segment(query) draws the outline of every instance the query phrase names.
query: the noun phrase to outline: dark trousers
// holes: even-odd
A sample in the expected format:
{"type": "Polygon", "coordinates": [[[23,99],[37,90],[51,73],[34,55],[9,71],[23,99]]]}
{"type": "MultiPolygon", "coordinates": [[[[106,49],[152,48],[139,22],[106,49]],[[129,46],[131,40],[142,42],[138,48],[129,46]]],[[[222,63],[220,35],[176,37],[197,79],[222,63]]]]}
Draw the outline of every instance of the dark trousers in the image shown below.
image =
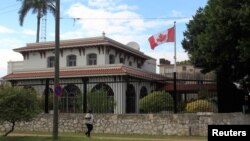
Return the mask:
{"type": "Polygon", "coordinates": [[[86,124],[88,130],[87,131],[85,134],[87,137],[90,137],[90,134],[93,129],[93,125],[91,124],[86,124]]]}

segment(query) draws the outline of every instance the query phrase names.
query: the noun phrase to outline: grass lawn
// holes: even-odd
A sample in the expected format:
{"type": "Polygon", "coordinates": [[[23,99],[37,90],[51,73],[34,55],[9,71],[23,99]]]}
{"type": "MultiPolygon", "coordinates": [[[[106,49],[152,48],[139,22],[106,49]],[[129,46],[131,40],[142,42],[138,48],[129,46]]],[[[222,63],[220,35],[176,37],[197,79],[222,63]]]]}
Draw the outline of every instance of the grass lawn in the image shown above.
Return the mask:
{"type": "MultiPolygon", "coordinates": [[[[144,135],[127,135],[107,134],[93,134],[91,138],[88,138],[83,135],[84,134],[76,133],[70,133],[72,134],[66,133],[68,134],[59,134],[59,136],[58,141],[206,141],[207,139],[207,137],[190,136],[172,136],[144,135]]],[[[53,141],[52,136],[51,134],[45,133],[35,133],[31,132],[33,133],[13,133],[6,137],[0,136],[0,141],[53,141]]]]}

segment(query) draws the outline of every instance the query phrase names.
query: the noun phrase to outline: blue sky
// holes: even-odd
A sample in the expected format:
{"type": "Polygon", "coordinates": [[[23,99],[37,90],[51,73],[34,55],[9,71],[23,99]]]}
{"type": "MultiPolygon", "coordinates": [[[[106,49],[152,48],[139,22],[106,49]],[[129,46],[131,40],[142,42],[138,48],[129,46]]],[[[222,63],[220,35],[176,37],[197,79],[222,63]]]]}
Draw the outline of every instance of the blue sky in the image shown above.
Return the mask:
{"type": "MultiPolygon", "coordinates": [[[[188,56],[182,48],[181,43],[183,39],[183,33],[186,29],[186,24],[196,12],[197,8],[206,6],[207,0],[61,0],[61,16],[60,39],[70,39],[92,37],[101,36],[102,32],[106,32],[106,36],[125,44],[131,41],[137,42],[140,46],[140,50],[144,52],[144,53],[157,59],[164,58],[173,62],[174,48],[174,43],[167,43],[160,45],[152,51],[148,42],[148,38],[152,35],[172,27],[176,20],[177,56],[177,61],[187,60],[188,56]],[[74,18],[80,18],[80,20],[74,20],[74,18]]],[[[15,0],[1,0],[0,4],[0,77],[1,77],[7,74],[7,61],[19,61],[23,59],[21,55],[13,51],[13,49],[25,46],[26,44],[35,42],[36,38],[36,15],[30,11],[26,17],[23,26],[19,25],[18,11],[22,3],[15,0]]],[[[48,12],[46,26],[46,30],[41,31],[44,36],[46,32],[46,41],[54,41],[54,30],[55,26],[54,17],[48,12]]],[[[41,41],[45,41],[43,38],[41,41]]]]}

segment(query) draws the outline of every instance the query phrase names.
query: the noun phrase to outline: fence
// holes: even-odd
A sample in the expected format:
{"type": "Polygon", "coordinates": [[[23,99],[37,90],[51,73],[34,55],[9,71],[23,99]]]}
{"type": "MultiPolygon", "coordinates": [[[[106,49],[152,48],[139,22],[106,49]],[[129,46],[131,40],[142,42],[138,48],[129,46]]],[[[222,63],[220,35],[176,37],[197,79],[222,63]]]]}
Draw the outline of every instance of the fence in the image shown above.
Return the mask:
{"type": "MultiPolygon", "coordinates": [[[[163,76],[153,79],[139,79],[135,77],[127,76],[108,76],[81,78],[66,78],[59,80],[63,88],[63,94],[59,98],[59,111],[63,113],[85,113],[89,108],[95,113],[168,113],[179,112],[177,113],[194,112],[217,112],[217,101],[216,82],[210,77],[196,77],[186,74],[177,74],[176,81],[176,90],[175,88],[173,76],[163,76]]],[[[53,80],[45,79],[47,80],[39,80],[35,81],[31,80],[26,80],[14,85],[24,86],[27,88],[32,88],[40,94],[41,102],[41,106],[47,114],[53,107],[53,80]]]]}

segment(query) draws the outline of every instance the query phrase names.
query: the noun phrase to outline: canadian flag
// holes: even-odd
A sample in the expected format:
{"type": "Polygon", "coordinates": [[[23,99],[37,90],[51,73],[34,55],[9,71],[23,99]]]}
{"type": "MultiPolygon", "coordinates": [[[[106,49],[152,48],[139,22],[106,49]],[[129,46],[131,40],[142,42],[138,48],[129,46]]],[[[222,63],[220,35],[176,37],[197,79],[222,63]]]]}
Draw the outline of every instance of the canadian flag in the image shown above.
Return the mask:
{"type": "Polygon", "coordinates": [[[175,42],[175,27],[172,27],[168,29],[167,30],[151,36],[152,37],[149,37],[148,41],[149,41],[151,48],[152,49],[153,49],[157,46],[166,42],[175,42]]]}

